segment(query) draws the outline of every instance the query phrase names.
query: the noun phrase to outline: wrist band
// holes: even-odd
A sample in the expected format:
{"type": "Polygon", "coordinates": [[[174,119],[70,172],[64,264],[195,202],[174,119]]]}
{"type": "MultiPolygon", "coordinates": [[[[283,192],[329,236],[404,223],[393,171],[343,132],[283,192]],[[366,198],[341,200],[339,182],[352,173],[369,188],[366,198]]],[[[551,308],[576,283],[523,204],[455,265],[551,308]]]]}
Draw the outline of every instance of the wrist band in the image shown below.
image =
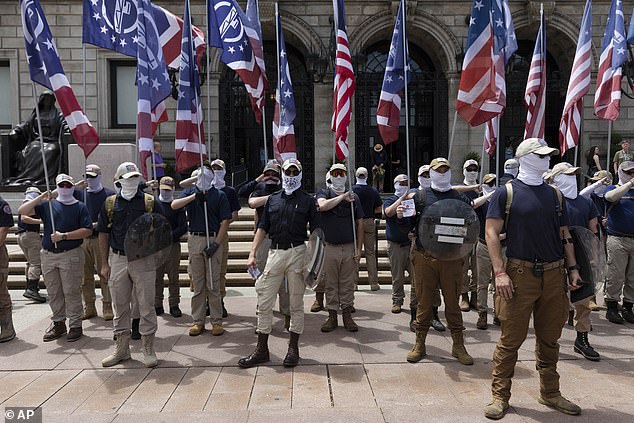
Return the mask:
{"type": "Polygon", "coordinates": [[[504,271],[500,271],[502,272],[497,272],[495,273],[495,277],[501,276],[502,275],[506,275],[506,272],[504,271]]]}

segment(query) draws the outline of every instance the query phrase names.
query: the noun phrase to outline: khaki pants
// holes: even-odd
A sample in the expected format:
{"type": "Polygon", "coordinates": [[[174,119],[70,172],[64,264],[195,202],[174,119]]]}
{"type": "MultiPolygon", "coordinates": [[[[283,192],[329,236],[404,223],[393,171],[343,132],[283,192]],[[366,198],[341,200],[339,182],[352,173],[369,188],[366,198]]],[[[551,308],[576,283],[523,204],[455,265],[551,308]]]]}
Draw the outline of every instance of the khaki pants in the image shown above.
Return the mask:
{"type": "Polygon", "coordinates": [[[143,335],[151,335],[157,331],[157,319],[154,306],[156,267],[154,257],[152,256],[128,263],[127,258],[111,251],[109,258],[109,264],[111,269],[110,282],[110,289],[114,313],[113,328],[115,335],[130,332],[131,318],[140,318],[139,332],[143,335]],[[135,307],[138,311],[138,317],[136,315],[135,307]]]}
{"type": "Polygon", "coordinates": [[[488,288],[491,281],[492,273],[492,266],[487,245],[479,240],[476,247],[476,257],[478,274],[477,279],[477,310],[480,312],[486,312],[488,308],[488,288]]]}
{"type": "MultiPolygon", "coordinates": [[[[206,236],[199,236],[190,234],[188,240],[189,260],[191,271],[194,293],[191,300],[192,314],[194,324],[204,325],[206,319],[205,315],[207,299],[208,300],[210,309],[210,318],[212,323],[222,323],[222,306],[220,292],[220,270],[223,251],[222,244],[211,259],[211,276],[209,272],[209,260],[204,256],[203,251],[207,246],[206,236]]],[[[210,237],[210,243],[214,241],[215,237],[210,237]]]]}
{"type": "Polygon", "coordinates": [[[442,290],[443,297],[445,302],[445,316],[451,333],[461,333],[464,329],[462,315],[458,303],[458,293],[461,282],[463,259],[448,261],[437,261],[416,248],[413,252],[413,261],[415,277],[416,293],[418,298],[417,317],[417,328],[424,332],[428,331],[433,316],[432,312],[439,286],[442,290]]]}
{"type": "Polygon", "coordinates": [[[224,240],[222,247],[223,247],[222,252],[219,277],[220,285],[220,293],[222,300],[226,295],[226,277],[228,261],[229,249],[229,241],[228,236],[224,240]]]}
{"type": "Polygon", "coordinates": [[[28,231],[27,232],[23,232],[18,235],[18,243],[26,259],[26,265],[25,272],[27,280],[34,280],[39,281],[42,272],[41,267],[41,261],[40,250],[42,249],[40,233],[28,231]]]}
{"type": "Polygon", "coordinates": [[[501,334],[493,356],[492,391],[493,397],[506,401],[511,397],[511,383],[518,354],[518,350],[526,339],[531,315],[533,316],[536,341],[535,352],[537,369],[540,375],[540,391],[543,398],[551,398],[559,395],[559,375],[557,371],[557,364],[559,356],[559,339],[568,316],[569,304],[565,288],[566,279],[564,263],[550,270],[545,270],[541,278],[534,277],[531,266],[525,266],[508,261],[505,271],[511,279],[514,287],[513,298],[506,300],[500,296],[496,296],[496,308],[501,324],[501,334]]]}
{"type": "Polygon", "coordinates": [[[329,310],[338,310],[353,306],[354,302],[354,294],[356,275],[358,272],[358,266],[354,259],[354,243],[337,245],[326,243],[324,257],[323,265],[325,272],[325,290],[326,308],[329,310]]]}
{"type": "Polygon", "coordinates": [[[619,237],[608,235],[607,240],[607,264],[606,295],[605,299],[612,301],[620,301],[621,293],[623,294],[623,300],[629,302],[634,303],[634,238],[619,237]]]}
{"type": "Polygon", "coordinates": [[[41,265],[50,305],[53,314],[52,319],[55,323],[64,321],[68,318],[70,328],[81,328],[83,309],[81,295],[81,272],[78,270],[83,268],[84,262],[84,253],[82,248],[78,247],[71,250],[60,253],[53,253],[43,249],[41,251],[41,265]]]}
{"type": "Polygon", "coordinates": [[[258,298],[257,331],[263,334],[270,334],[272,329],[273,308],[277,294],[286,277],[288,286],[290,306],[290,331],[302,335],[304,328],[304,304],[303,299],[305,288],[303,277],[303,260],[306,249],[305,244],[285,250],[279,249],[269,249],[268,258],[264,271],[255,284],[255,290],[258,298]]]}
{"type": "Polygon", "coordinates": [[[10,295],[8,289],[8,273],[9,271],[8,266],[9,262],[9,258],[6,246],[4,244],[0,246],[0,315],[2,312],[6,312],[10,313],[12,309],[12,303],[10,295]]]}
{"type": "Polygon", "coordinates": [[[460,294],[465,294],[469,292],[476,292],[478,283],[478,272],[476,256],[476,245],[470,252],[467,257],[464,258],[463,267],[463,277],[461,290],[460,294]],[[471,269],[471,276],[469,276],[468,270],[471,269]]]}
{"type": "Polygon", "coordinates": [[[85,304],[94,303],[96,299],[95,288],[95,281],[94,276],[96,271],[99,275],[99,278],[102,295],[102,299],[104,303],[111,303],[112,301],[107,280],[101,276],[100,271],[102,265],[100,252],[98,242],[98,237],[84,239],[82,246],[85,254],[85,263],[83,269],[83,277],[81,287],[82,296],[85,304]]]}
{"type": "Polygon", "coordinates": [[[388,240],[388,254],[390,265],[390,269],[392,277],[392,304],[403,306],[405,294],[404,287],[406,280],[405,273],[407,269],[410,274],[411,270],[410,252],[411,246],[409,243],[402,246],[397,243],[388,240]]]}
{"type": "Polygon", "coordinates": [[[378,274],[376,258],[376,240],[375,231],[376,227],[374,218],[370,218],[366,219],[363,219],[364,234],[363,245],[365,259],[368,272],[368,280],[370,285],[374,285],[378,283],[378,274]]]}
{"type": "Polygon", "coordinates": [[[577,332],[589,332],[591,329],[591,311],[589,307],[590,299],[591,298],[587,298],[575,304],[574,305],[574,327],[577,332]]]}
{"type": "Polygon", "coordinates": [[[157,269],[155,283],[155,295],[154,306],[157,307],[162,306],[164,298],[164,276],[166,272],[168,277],[169,297],[169,304],[170,308],[179,305],[180,301],[179,268],[180,264],[181,250],[180,242],[177,241],[171,245],[170,250],[165,262],[157,269]]]}
{"type": "MultiPolygon", "coordinates": [[[[267,263],[269,251],[271,245],[271,241],[267,233],[262,241],[256,253],[256,258],[257,266],[260,272],[264,272],[267,263]]],[[[290,316],[289,293],[287,283],[282,283],[278,291],[279,312],[286,316],[290,316]]]]}

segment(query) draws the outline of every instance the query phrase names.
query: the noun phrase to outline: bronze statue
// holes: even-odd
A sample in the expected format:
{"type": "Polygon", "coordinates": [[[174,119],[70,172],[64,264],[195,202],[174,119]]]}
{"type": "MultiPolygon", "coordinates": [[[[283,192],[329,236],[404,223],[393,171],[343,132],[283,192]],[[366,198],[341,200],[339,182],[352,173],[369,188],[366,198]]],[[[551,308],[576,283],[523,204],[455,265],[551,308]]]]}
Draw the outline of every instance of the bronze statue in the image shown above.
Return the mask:
{"type": "Polygon", "coordinates": [[[68,129],[63,115],[55,106],[56,99],[52,91],[45,91],[40,96],[38,101],[43,143],[43,147],[40,138],[35,108],[29,119],[15,127],[9,134],[9,151],[14,152],[11,156],[11,176],[3,181],[2,185],[43,185],[45,181],[41,149],[44,148],[44,154],[48,170],[50,176],[56,176],[61,170],[61,160],[62,156],[61,137],[68,129]]]}

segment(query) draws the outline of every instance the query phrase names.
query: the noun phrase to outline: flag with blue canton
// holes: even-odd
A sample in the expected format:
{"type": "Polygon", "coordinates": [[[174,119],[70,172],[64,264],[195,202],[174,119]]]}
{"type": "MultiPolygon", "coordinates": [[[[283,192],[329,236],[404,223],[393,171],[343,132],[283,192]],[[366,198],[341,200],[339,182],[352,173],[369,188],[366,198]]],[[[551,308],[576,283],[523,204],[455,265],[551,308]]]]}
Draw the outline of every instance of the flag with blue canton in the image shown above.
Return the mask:
{"type": "Polygon", "coordinates": [[[185,0],[184,26],[182,33],[181,61],[179,75],[178,98],[176,117],[176,136],[175,140],[176,166],[177,172],[186,171],[198,165],[200,160],[200,151],[206,159],[206,149],[202,122],[203,118],[200,97],[200,86],[198,66],[195,58],[192,37],[189,0],[185,0]]]}
{"type": "MultiPolygon", "coordinates": [[[[405,84],[404,51],[407,47],[407,36],[405,32],[405,25],[402,21],[404,1],[401,1],[395,24],[382,86],[379,102],[377,109],[377,123],[379,132],[385,145],[397,141],[399,134],[400,118],[402,97],[404,93],[405,84]]],[[[409,83],[409,53],[407,49],[407,78],[409,83]]]]}
{"type": "Polygon", "coordinates": [[[290,158],[296,158],[296,146],[294,128],[294,120],[296,116],[296,112],[292,85],[281,21],[279,14],[276,16],[277,24],[277,50],[279,53],[278,63],[279,63],[276,93],[276,99],[272,131],[273,137],[273,145],[275,158],[281,163],[290,158]]]}
{"type": "Polygon", "coordinates": [[[158,105],[171,94],[171,87],[169,76],[159,40],[159,34],[155,23],[152,5],[149,0],[138,0],[137,7],[137,80],[138,99],[137,132],[140,164],[144,177],[148,180],[148,174],[146,161],[153,151],[153,137],[152,112],[155,112],[158,105]]]}
{"type": "Polygon", "coordinates": [[[209,44],[222,50],[220,60],[237,73],[245,84],[257,122],[261,123],[261,106],[264,100],[265,91],[265,80],[261,70],[256,61],[256,57],[254,53],[246,30],[249,26],[247,17],[235,0],[208,0],[208,18],[209,44]]]}
{"type": "MultiPolygon", "coordinates": [[[[268,80],[265,73],[265,64],[264,57],[262,32],[260,22],[258,0],[247,0],[246,13],[248,24],[245,28],[245,30],[249,38],[252,49],[256,59],[256,62],[260,68],[264,83],[264,90],[268,92],[268,80]]],[[[261,107],[264,107],[264,102],[262,102],[261,107]]]]}
{"type": "Polygon", "coordinates": [[[56,45],[45,16],[38,0],[21,0],[20,5],[22,24],[27,59],[31,80],[53,91],[63,113],[67,124],[75,141],[82,149],[86,158],[99,145],[99,139],[96,131],[90,122],[79,104],[62,67],[56,45]]]}

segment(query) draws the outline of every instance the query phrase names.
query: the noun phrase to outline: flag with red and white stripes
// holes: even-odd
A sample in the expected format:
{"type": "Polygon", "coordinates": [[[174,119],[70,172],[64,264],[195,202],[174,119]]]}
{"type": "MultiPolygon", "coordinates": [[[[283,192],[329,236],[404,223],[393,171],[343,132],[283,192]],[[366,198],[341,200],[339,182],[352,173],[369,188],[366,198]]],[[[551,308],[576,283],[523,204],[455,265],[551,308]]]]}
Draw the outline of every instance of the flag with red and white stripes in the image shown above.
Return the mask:
{"type": "Polygon", "coordinates": [[[332,123],[331,128],[335,133],[335,145],[337,158],[340,162],[344,160],[349,156],[348,141],[348,129],[351,118],[352,106],[351,100],[355,90],[355,79],[352,65],[347,32],[346,23],[345,9],[343,0],[333,0],[335,30],[337,43],[335,65],[332,123]]]}
{"type": "Polygon", "coordinates": [[[527,115],[524,135],[524,139],[531,138],[544,138],[545,124],[546,74],[546,30],[543,12],[543,9],[540,14],[540,24],[534,49],[525,92],[524,101],[527,108],[527,115]]]}
{"type": "Polygon", "coordinates": [[[592,58],[592,5],[591,0],[587,0],[579,34],[577,47],[575,55],[559,130],[559,137],[560,151],[562,156],[570,149],[578,145],[580,139],[583,108],[583,98],[589,90],[591,78],[592,58]]]}
{"type": "Polygon", "coordinates": [[[22,23],[27,59],[31,80],[53,91],[63,113],[67,124],[75,141],[83,149],[85,157],[89,156],[99,143],[98,135],[79,104],[62,67],[55,42],[43,11],[38,0],[20,0],[20,6],[22,23]]]}
{"type": "Polygon", "coordinates": [[[627,50],[624,20],[621,0],[613,0],[607,20],[602,46],[602,50],[597,75],[597,87],[595,92],[594,111],[595,115],[601,119],[615,121],[618,117],[620,113],[621,86],[622,76],[622,66],[627,59],[627,50]]]}
{"type": "MultiPolygon", "coordinates": [[[[257,64],[260,70],[264,83],[264,91],[269,91],[269,85],[266,73],[263,48],[262,33],[260,21],[258,0],[247,0],[246,10],[245,12],[248,22],[245,26],[245,32],[247,33],[255,58],[257,64]]],[[[264,101],[261,101],[260,108],[265,106],[264,101]]]]}

